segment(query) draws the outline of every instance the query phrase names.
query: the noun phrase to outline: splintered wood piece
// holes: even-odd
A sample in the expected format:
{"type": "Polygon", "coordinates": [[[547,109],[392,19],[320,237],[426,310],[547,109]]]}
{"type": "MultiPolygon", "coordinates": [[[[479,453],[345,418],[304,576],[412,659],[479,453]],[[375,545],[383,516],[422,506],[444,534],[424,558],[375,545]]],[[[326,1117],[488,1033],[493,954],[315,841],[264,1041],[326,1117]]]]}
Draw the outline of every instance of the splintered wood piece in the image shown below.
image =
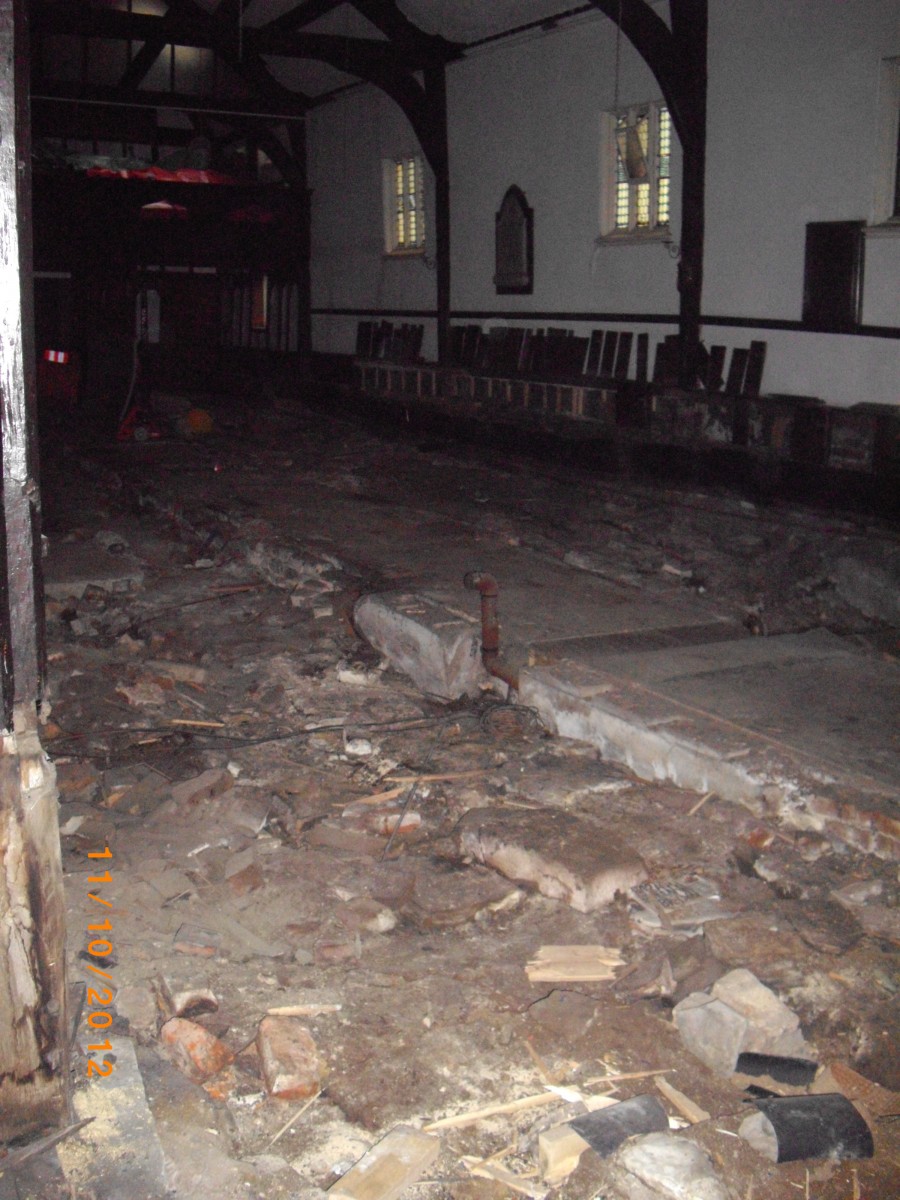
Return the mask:
{"type": "Polygon", "coordinates": [[[438,1156],[441,1144],[439,1139],[408,1126],[398,1126],[367,1152],[359,1162],[329,1189],[328,1194],[334,1200],[395,1200],[402,1195],[406,1188],[417,1181],[438,1156]]]}
{"type": "Polygon", "coordinates": [[[289,1005],[270,1008],[266,1010],[268,1016],[295,1017],[323,1015],[339,1012],[343,1006],[339,1003],[327,1003],[313,1002],[313,1003],[289,1005]]]}
{"type": "Polygon", "coordinates": [[[399,786],[384,791],[360,797],[355,797],[349,802],[345,799],[336,802],[332,807],[351,808],[355,806],[376,806],[396,799],[408,789],[404,786],[399,786]]]}
{"type": "Polygon", "coordinates": [[[519,1176],[491,1160],[475,1160],[464,1156],[462,1162],[472,1176],[499,1182],[514,1192],[528,1197],[532,1200],[544,1200],[547,1194],[546,1189],[532,1184],[527,1177],[519,1176]]]}
{"type": "Polygon", "coordinates": [[[622,966],[623,961],[617,949],[598,945],[549,945],[540,947],[537,956],[526,965],[526,971],[531,982],[561,982],[565,981],[580,982],[607,981],[615,978],[614,968],[622,966]]]}
{"type": "Polygon", "coordinates": [[[584,1151],[589,1148],[589,1143],[568,1124],[561,1124],[539,1133],[538,1143],[539,1165],[543,1179],[547,1184],[556,1185],[566,1178],[575,1170],[584,1151]]]}
{"type": "Polygon", "coordinates": [[[604,1075],[592,1077],[582,1082],[584,1087],[596,1085],[596,1084],[648,1078],[667,1074],[673,1068],[666,1068],[622,1073],[609,1073],[604,1075]]]}
{"type": "Polygon", "coordinates": [[[658,1089],[683,1117],[693,1124],[710,1120],[710,1113],[704,1110],[682,1092],[669,1083],[664,1077],[656,1077],[655,1084],[658,1089]]]}
{"type": "Polygon", "coordinates": [[[185,719],[177,719],[171,719],[168,723],[171,725],[183,726],[188,727],[209,728],[216,729],[225,727],[225,723],[220,721],[209,721],[185,719]]]}
{"type": "MultiPolygon", "coordinates": [[[[883,1117],[900,1113],[900,1095],[865,1077],[847,1065],[838,1060],[830,1063],[824,1075],[830,1074],[839,1091],[848,1099],[863,1105],[875,1117],[883,1117]]],[[[820,1080],[816,1080],[812,1090],[818,1092],[820,1080]]]]}
{"type": "Polygon", "coordinates": [[[493,1105],[433,1121],[424,1127],[425,1132],[447,1128],[457,1128],[476,1123],[481,1120],[498,1115],[512,1114],[529,1109],[559,1102],[560,1096],[553,1092],[544,1092],[505,1103],[493,1105]]]}

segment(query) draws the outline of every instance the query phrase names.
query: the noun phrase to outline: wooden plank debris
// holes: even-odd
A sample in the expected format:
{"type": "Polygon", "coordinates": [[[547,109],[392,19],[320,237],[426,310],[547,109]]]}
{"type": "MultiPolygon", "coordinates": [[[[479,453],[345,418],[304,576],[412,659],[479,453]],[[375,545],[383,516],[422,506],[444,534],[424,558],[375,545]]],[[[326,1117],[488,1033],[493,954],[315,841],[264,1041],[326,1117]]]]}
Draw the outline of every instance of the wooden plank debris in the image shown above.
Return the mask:
{"type": "Polygon", "coordinates": [[[518,1175],[497,1163],[491,1160],[480,1160],[464,1156],[461,1161],[472,1176],[498,1182],[518,1194],[528,1197],[532,1200],[544,1200],[547,1194],[547,1189],[534,1184],[525,1176],[518,1175]]]}
{"type": "Polygon", "coordinates": [[[710,1113],[703,1109],[682,1092],[667,1081],[664,1077],[658,1076],[654,1081],[657,1088],[681,1115],[692,1124],[701,1123],[710,1120],[710,1113]]]}
{"type": "Polygon", "coordinates": [[[589,1148],[589,1143],[567,1123],[552,1127],[539,1134],[538,1145],[539,1165],[542,1177],[547,1184],[555,1185],[561,1182],[576,1169],[584,1151],[589,1148]]]}
{"type": "Polygon", "coordinates": [[[96,1119],[92,1116],[71,1124],[64,1128],[7,1153],[5,1149],[0,1154],[0,1177],[7,1171],[15,1171],[31,1159],[52,1148],[96,1119]]]}
{"type": "Polygon", "coordinates": [[[664,1068],[631,1072],[613,1073],[592,1077],[584,1081],[583,1086],[592,1086],[600,1083],[615,1082],[648,1078],[667,1074],[673,1068],[664,1068]]]}
{"type": "Polygon", "coordinates": [[[838,1091],[855,1104],[863,1106],[875,1119],[893,1117],[900,1114],[900,1095],[865,1077],[846,1064],[839,1061],[832,1061],[817,1078],[810,1089],[814,1093],[838,1091]]]}
{"type": "Polygon", "coordinates": [[[441,1144],[439,1139],[408,1126],[398,1126],[367,1152],[359,1162],[329,1189],[328,1194],[334,1200],[397,1200],[409,1186],[415,1183],[437,1158],[441,1144]]]}
{"type": "Polygon", "coordinates": [[[537,956],[525,966],[529,980],[533,982],[597,982],[615,979],[615,968],[623,966],[624,962],[616,948],[599,945],[547,945],[540,947],[537,956]]]}
{"type": "Polygon", "coordinates": [[[341,1011],[342,1007],[340,1003],[313,1002],[309,1003],[273,1007],[266,1010],[268,1016],[285,1017],[305,1017],[335,1013],[341,1011]]]}

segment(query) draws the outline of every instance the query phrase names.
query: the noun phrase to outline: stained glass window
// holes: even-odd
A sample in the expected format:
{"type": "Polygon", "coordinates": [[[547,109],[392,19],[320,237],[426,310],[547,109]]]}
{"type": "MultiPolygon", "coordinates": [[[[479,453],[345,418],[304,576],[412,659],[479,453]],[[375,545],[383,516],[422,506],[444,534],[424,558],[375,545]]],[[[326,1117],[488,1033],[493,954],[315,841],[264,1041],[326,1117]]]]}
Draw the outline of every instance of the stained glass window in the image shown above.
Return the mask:
{"type": "Polygon", "coordinates": [[[415,156],[393,160],[388,166],[390,182],[389,192],[391,208],[390,232],[387,249],[392,252],[420,249],[424,246],[425,232],[423,193],[423,172],[421,160],[415,156]]]}
{"type": "Polygon", "coordinates": [[[670,217],[670,181],[671,119],[666,107],[659,104],[649,104],[624,110],[614,115],[615,174],[614,232],[622,233],[651,231],[667,227],[670,217]]]}

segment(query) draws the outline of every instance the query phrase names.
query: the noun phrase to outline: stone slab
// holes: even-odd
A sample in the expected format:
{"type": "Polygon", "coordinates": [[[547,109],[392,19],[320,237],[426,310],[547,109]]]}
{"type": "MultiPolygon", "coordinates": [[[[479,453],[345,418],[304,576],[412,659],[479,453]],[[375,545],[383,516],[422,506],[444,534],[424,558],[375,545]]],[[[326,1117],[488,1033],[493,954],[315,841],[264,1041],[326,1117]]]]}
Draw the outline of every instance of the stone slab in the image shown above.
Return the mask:
{"type": "Polygon", "coordinates": [[[459,844],[462,853],[514,880],[530,884],[547,897],[564,901],[580,912],[589,912],[610,904],[618,892],[624,894],[648,877],[643,862],[633,850],[610,833],[608,827],[587,817],[556,811],[511,811],[483,808],[470,810],[458,825],[459,844]]]}
{"type": "Polygon", "coordinates": [[[663,1200],[727,1200],[730,1194],[718,1177],[709,1159],[700,1147],[688,1140],[665,1133],[652,1133],[642,1137],[631,1139],[617,1152],[615,1165],[624,1190],[618,1193],[632,1200],[663,1200]]]}
{"type": "Polygon", "coordinates": [[[739,1055],[745,1047],[750,1024],[745,1016],[737,1012],[724,1002],[705,993],[691,993],[674,1008],[673,1018],[686,1049],[716,1073],[725,1077],[732,1075],[739,1055]]]}
{"type": "Polygon", "coordinates": [[[815,830],[882,857],[900,858],[900,819],[896,808],[900,789],[900,666],[847,650],[839,638],[817,634],[723,642],[673,651],[606,657],[603,669],[568,663],[527,667],[520,673],[520,702],[534,708],[551,732],[593,745],[606,757],[650,781],[668,781],[703,794],[708,792],[800,829],[815,830]]]}
{"type": "Polygon", "coordinates": [[[798,1016],[783,1003],[773,991],[762,983],[748,970],[740,967],[719,978],[711,988],[711,995],[742,1015],[748,1022],[748,1032],[741,1050],[765,1054],[802,1058],[812,1057],[812,1052],[803,1039],[798,1016]]]}
{"type": "Polygon", "coordinates": [[[395,592],[369,595],[358,601],[354,610],[354,623],[361,634],[398,670],[410,677],[423,693],[445,700],[477,695],[488,678],[481,661],[481,628],[474,620],[470,622],[438,603],[422,595],[395,592]]]}
{"type": "Polygon", "coordinates": [[[78,1119],[93,1117],[93,1122],[58,1148],[58,1154],[69,1183],[81,1194],[92,1195],[101,1200],[162,1200],[172,1194],[162,1150],[148,1103],[133,1044],[127,1037],[110,1037],[112,1051],[104,1056],[107,1062],[114,1061],[113,1071],[105,1077],[91,1076],[86,1086],[75,1091],[72,1102],[78,1119]]]}
{"type": "Polygon", "coordinates": [[[671,721],[673,705],[651,700],[647,705],[630,703],[633,699],[627,684],[596,671],[597,687],[586,694],[585,669],[577,669],[575,684],[568,682],[566,668],[528,667],[520,674],[520,702],[536,709],[543,723],[556,734],[594,745],[606,759],[622,764],[639,777],[653,781],[666,780],[701,793],[712,791],[722,797],[761,811],[764,804],[764,781],[754,778],[744,760],[728,760],[723,756],[730,746],[725,739],[719,747],[711,737],[711,744],[689,735],[697,726],[688,713],[680,726],[671,721]]]}
{"type": "Polygon", "coordinates": [[[668,699],[694,707],[786,745],[815,759],[819,768],[834,774],[849,770],[870,777],[882,786],[896,788],[900,782],[900,743],[895,732],[900,728],[900,664],[849,650],[846,641],[822,629],[801,634],[754,638],[631,655],[610,656],[602,665],[605,671],[649,688],[668,699]]]}

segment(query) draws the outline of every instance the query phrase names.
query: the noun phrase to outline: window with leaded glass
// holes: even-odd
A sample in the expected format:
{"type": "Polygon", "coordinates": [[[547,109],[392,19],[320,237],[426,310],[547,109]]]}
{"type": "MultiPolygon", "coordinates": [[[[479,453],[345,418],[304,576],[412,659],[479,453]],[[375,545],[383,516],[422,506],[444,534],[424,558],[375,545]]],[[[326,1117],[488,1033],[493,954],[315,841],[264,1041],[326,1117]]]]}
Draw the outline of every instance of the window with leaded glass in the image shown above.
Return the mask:
{"type": "Polygon", "coordinates": [[[669,111],[662,103],[646,103],[603,115],[602,131],[601,234],[605,237],[667,236],[670,222],[672,125],[669,111]]]}
{"type": "Polygon", "coordinates": [[[386,253],[397,254],[423,251],[425,244],[424,185],[422,160],[417,156],[408,156],[386,161],[384,166],[385,232],[386,253]]]}

